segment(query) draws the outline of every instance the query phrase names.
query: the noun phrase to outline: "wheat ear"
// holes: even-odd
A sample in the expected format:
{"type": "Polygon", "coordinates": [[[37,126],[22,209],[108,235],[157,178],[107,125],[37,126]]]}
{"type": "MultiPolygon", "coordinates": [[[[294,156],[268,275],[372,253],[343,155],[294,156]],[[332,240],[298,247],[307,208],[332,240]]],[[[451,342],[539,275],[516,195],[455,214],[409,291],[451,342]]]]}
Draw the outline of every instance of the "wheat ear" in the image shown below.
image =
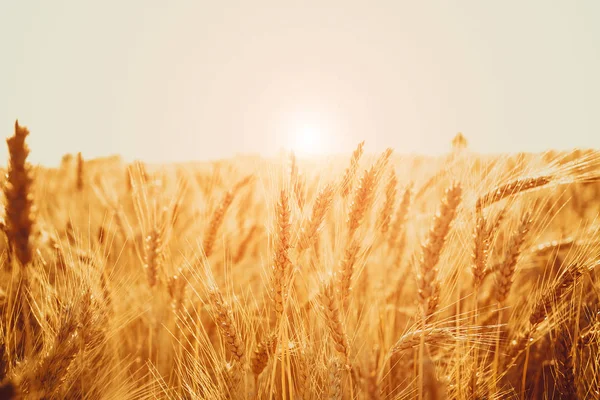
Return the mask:
{"type": "Polygon", "coordinates": [[[455,216],[459,204],[461,200],[462,190],[460,184],[454,182],[446,191],[438,212],[435,216],[433,223],[426,240],[421,247],[421,257],[419,261],[417,280],[419,297],[426,317],[431,316],[435,312],[439,300],[440,284],[438,278],[438,272],[437,265],[447,236],[450,230],[450,226],[455,216]]]}

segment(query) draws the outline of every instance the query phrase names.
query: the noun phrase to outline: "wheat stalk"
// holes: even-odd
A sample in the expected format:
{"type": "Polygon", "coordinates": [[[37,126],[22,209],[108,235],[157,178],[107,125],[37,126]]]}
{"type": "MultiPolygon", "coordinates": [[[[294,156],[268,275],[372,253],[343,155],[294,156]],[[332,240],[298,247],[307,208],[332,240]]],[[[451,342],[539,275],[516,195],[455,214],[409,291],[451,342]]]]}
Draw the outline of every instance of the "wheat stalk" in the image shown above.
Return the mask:
{"type": "Polygon", "coordinates": [[[340,184],[340,191],[343,198],[347,197],[350,193],[352,189],[352,184],[357,171],[359,162],[362,155],[365,141],[359,143],[352,155],[350,166],[346,170],[340,184]]]}
{"type": "Polygon", "coordinates": [[[327,327],[335,349],[345,358],[347,364],[348,364],[349,354],[349,347],[347,338],[341,319],[337,303],[333,284],[331,280],[326,282],[322,286],[322,290],[320,295],[320,299],[327,327]]]}
{"type": "Polygon", "coordinates": [[[520,224],[517,230],[511,238],[508,248],[506,257],[497,272],[496,297],[497,303],[502,303],[506,300],[511,289],[515,270],[525,238],[531,227],[531,215],[529,212],[525,212],[521,218],[520,224]]]}
{"type": "Polygon", "coordinates": [[[450,230],[450,226],[455,216],[459,204],[461,200],[462,188],[458,183],[455,183],[447,189],[439,210],[434,218],[433,223],[426,240],[421,247],[421,258],[419,259],[417,281],[419,298],[421,302],[425,316],[429,317],[435,312],[439,300],[440,284],[438,278],[438,271],[437,266],[445,240],[450,230]]]}
{"type": "Polygon", "coordinates": [[[33,253],[30,238],[33,230],[34,220],[34,209],[32,190],[33,180],[31,172],[31,167],[27,161],[29,149],[25,141],[29,133],[28,129],[19,125],[18,120],[15,125],[14,135],[7,139],[9,158],[7,180],[3,190],[6,201],[6,214],[5,230],[11,250],[15,253],[17,259],[24,267],[33,259],[33,253]]]}

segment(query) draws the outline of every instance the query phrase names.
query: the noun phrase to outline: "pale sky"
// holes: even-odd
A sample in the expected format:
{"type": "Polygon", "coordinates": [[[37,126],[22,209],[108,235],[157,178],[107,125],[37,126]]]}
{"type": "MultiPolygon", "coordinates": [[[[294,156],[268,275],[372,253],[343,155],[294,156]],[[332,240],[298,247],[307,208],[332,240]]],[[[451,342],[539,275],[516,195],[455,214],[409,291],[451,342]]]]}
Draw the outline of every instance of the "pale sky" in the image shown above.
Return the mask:
{"type": "MultiPolygon", "coordinates": [[[[391,146],[398,152],[443,152],[456,132],[462,131],[475,151],[538,151],[550,148],[600,147],[600,1],[364,1],[209,1],[56,0],[50,1],[0,0],[0,130],[3,138],[11,135],[15,118],[30,128],[31,161],[56,165],[64,153],[81,151],[86,158],[119,153],[126,158],[153,161],[212,159],[243,153],[274,154],[281,148],[296,142],[299,150],[349,153],[363,139],[369,152],[391,146]],[[294,137],[305,132],[313,136],[305,140],[294,137]]],[[[0,145],[0,162],[6,162],[6,144],[0,145]]]]}

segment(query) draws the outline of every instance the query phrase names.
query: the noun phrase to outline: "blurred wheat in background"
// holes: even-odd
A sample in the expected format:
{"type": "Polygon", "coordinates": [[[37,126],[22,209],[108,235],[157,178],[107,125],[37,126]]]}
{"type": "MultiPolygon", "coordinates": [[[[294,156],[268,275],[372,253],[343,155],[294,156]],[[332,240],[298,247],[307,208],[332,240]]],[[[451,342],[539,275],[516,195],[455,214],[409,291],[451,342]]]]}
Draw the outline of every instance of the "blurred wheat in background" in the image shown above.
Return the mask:
{"type": "Polygon", "coordinates": [[[399,156],[389,149],[379,155],[366,153],[363,142],[345,159],[336,157],[307,162],[291,153],[278,159],[247,160],[239,158],[215,162],[162,165],[66,157],[59,169],[33,168],[27,163],[29,130],[16,122],[13,136],[7,140],[10,158],[2,186],[4,195],[0,280],[0,398],[29,399],[231,399],[387,399],[600,398],[600,389],[599,214],[600,208],[600,153],[593,151],[556,152],[484,156],[469,152],[462,134],[454,138],[452,151],[440,157],[399,156]]]}

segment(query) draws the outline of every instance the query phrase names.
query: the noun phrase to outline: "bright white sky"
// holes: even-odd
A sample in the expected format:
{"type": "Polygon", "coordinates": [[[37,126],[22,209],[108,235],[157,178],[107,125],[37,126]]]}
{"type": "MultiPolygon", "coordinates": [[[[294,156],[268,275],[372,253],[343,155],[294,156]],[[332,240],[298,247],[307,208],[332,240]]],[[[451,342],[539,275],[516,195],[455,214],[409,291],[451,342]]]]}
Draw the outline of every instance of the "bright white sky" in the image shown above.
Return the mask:
{"type": "MultiPolygon", "coordinates": [[[[45,1],[5,0],[0,2],[0,137],[10,136],[16,118],[31,129],[32,162],[57,164],[64,153],[82,151],[85,158],[120,153],[127,159],[155,161],[210,159],[241,153],[273,154],[283,147],[293,146],[300,152],[349,152],[364,138],[369,152],[392,146],[398,152],[443,152],[456,132],[463,131],[475,151],[535,151],[549,148],[600,147],[600,1],[400,1],[354,2],[345,0],[292,2],[275,0],[240,1],[62,0],[45,1]]],[[[0,163],[6,161],[6,145],[0,146],[0,163]]]]}

